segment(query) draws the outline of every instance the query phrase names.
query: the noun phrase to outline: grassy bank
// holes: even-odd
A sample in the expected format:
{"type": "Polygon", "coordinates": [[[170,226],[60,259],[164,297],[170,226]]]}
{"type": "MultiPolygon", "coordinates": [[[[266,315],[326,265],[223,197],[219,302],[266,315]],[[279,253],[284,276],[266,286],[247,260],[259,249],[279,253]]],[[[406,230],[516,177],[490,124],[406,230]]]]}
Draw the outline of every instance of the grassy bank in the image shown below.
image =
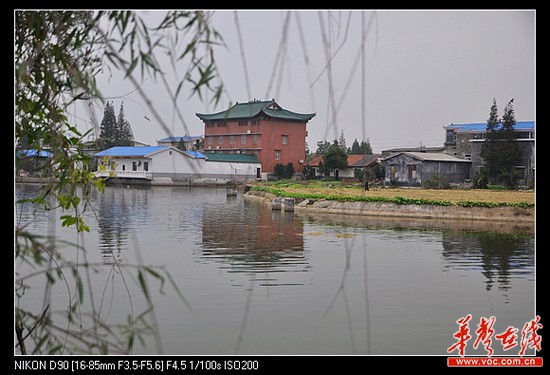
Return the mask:
{"type": "Polygon", "coordinates": [[[360,184],[345,184],[333,181],[279,181],[267,183],[259,183],[252,186],[252,190],[269,192],[277,196],[303,199],[344,201],[385,202],[401,204],[428,204],[446,206],[477,207],[510,207],[533,208],[535,204],[535,192],[531,190],[515,191],[499,190],[465,189],[434,189],[412,188],[394,188],[374,187],[366,192],[360,184]]]}

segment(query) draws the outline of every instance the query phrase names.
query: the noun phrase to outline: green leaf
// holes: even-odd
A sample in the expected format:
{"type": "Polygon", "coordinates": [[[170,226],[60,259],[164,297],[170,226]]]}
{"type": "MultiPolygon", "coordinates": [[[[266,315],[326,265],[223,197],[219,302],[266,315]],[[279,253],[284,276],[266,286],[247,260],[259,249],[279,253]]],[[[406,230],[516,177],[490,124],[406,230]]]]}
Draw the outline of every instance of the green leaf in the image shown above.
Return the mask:
{"type": "Polygon", "coordinates": [[[133,58],[129,68],[128,67],[127,71],[125,75],[125,79],[126,78],[133,72],[136,67],[138,63],[138,59],[137,58],[133,58]]]}
{"type": "Polygon", "coordinates": [[[77,218],[70,215],[64,215],[60,217],[62,220],[62,226],[64,227],[68,227],[77,223],[77,218]]]}
{"type": "Polygon", "coordinates": [[[142,289],[142,291],[149,302],[151,302],[149,292],[145,278],[141,270],[139,270],[138,273],[138,280],[142,289]]]}
{"type": "Polygon", "coordinates": [[[196,44],[196,40],[193,40],[193,41],[189,43],[186,47],[186,48],[183,53],[182,53],[178,59],[179,60],[183,59],[190,51],[194,50],[196,44]]]}
{"type": "Polygon", "coordinates": [[[150,267],[144,267],[145,272],[146,271],[161,282],[160,288],[160,292],[161,294],[165,294],[163,290],[163,289],[165,282],[164,278],[156,271],[150,267]]]}

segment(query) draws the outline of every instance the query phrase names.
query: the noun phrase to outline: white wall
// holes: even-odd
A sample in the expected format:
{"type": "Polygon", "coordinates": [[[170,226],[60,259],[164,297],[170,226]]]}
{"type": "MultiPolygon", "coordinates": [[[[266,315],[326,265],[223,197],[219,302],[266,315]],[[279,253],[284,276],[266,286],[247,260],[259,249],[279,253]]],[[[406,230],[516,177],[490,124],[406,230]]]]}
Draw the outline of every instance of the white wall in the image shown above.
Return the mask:
{"type": "Polygon", "coordinates": [[[182,154],[175,150],[168,149],[152,155],[148,158],[112,158],[110,161],[116,163],[116,171],[122,171],[125,165],[125,171],[132,171],[132,166],[133,162],[140,162],[137,166],[137,172],[143,172],[144,162],[148,162],[148,172],[160,177],[190,177],[199,178],[202,176],[205,178],[228,178],[256,176],[257,168],[261,168],[261,163],[240,163],[230,162],[208,161],[204,159],[194,159],[182,154]]]}
{"type": "Polygon", "coordinates": [[[205,173],[213,175],[241,176],[256,176],[257,168],[261,168],[261,163],[244,163],[226,162],[210,161],[206,161],[205,170],[204,168],[205,173]]]}
{"type": "MultiPolygon", "coordinates": [[[[132,171],[133,162],[141,162],[141,164],[137,166],[137,171],[144,171],[143,166],[144,168],[144,162],[149,162],[149,171],[151,171],[152,164],[151,159],[143,158],[120,158],[112,157],[111,160],[111,164],[116,163],[116,167],[115,171],[132,171]],[[125,167],[123,170],[123,166],[125,167]]],[[[107,166],[107,170],[111,170],[111,166],[107,166]]]]}
{"type": "Polygon", "coordinates": [[[152,165],[149,166],[149,170],[156,174],[156,173],[171,174],[192,174],[203,173],[205,161],[204,159],[193,159],[182,154],[175,150],[168,149],[151,156],[152,160],[152,165]]]}

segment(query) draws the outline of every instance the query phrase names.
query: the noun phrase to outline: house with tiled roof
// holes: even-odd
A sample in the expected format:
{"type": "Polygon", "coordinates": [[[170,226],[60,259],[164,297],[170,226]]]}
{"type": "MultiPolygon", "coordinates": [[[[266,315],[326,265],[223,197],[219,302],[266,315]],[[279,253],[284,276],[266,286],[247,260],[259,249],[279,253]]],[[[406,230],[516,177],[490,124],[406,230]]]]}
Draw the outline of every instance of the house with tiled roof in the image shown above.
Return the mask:
{"type": "Polygon", "coordinates": [[[316,113],[298,113],[282,108],[274,99],[263,101],[255,99],[249,102],[237,103],[224,111],[208,114],[196,113],[196,116],[204,122],[205,129],[204,151],[225,154],[244,154],[253,155],[261,161],[261,173],[273,173],[275,165],[279,163],[284,164],[293,163],[296,172],[302,172],[305,159],[306,139],[307,135],[306,124],[314,117],[316,113]]]}
{"type": "Polygon", "coordinates": [[[420,186],[427,181],[433,178],[442,178],[451,183],[461,184],[466,180],[470,178],[471,161],[453,156],[445,153],[437,152],[432,153],[426,152],[401,152],[382,159],[382,163],[385,168],[385,185],[406,186],[420,186]]]}
{"type": "MultiPolygon", "coordinates": [[[[348,155],[347,160],[347,168],[338,170],[338,178],[352,179],[356,178],[357,173],[356,170],[367,171],[374,167],[378,165],[380,161],[381,155],[377,154],[375,155],[348,155]]],[[[315,172],[316,176],[321,176],[322,174],[319,169],[319,167],[323,159],[323,155],[313,158],[308,164],[310,167],[315,168],[315,172]]],[[[335,177],[335,171],[331,171],[330,177],[335,177]]]]}

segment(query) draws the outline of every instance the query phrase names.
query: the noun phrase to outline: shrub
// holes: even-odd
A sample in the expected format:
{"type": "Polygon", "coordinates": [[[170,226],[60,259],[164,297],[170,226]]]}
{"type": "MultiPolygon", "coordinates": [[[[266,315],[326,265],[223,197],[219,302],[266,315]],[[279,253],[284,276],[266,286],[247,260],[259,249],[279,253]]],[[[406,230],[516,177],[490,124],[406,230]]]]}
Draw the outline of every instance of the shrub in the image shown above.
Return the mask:
{"type": "Polygon", "coordinates": [[[447,178],[444,177],[438,174],[433,174],[430,179],[424,180],[422,182],[422,186],[426,188],[435,189],[449,189],[450,187],[450,183],[447,178]]]}
{"type": "Polygon", "coordinates": [[[292,162],[288,162],[284,168],[284,177],[288,179],[293,178],[291,177],[295,174],[295,170],[292,162]]]}
{"type": "Polygon", "coordinates": [[[477,189],[486,189],[488,186],[488,176],[485,170],[483,169],[478,172],[477,173],[474,179],[473,183],[473,187],[477,189]]]}
{"type": "Polygon", "coordinates": [[[277,178],[280,179],[284,178],[285,174],[285,167],[283,164],[279,163],[276,163],[274,167],[274,173],[277,178]]]}

